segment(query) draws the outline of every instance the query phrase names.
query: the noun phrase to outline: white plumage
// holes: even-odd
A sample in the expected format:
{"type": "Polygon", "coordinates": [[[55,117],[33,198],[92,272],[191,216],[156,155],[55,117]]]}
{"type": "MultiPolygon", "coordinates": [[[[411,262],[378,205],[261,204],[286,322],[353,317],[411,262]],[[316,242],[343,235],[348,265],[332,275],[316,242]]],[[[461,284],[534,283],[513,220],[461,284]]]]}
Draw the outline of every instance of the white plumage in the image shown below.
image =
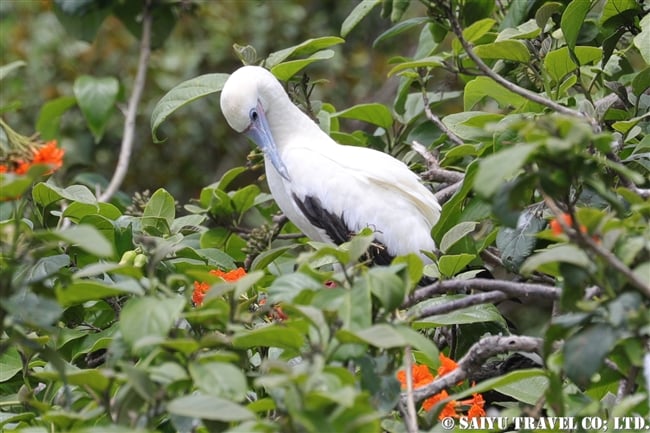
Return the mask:
{"type": "Polygon", "coordinates": [[[266,173],[271,192],[278,205],[292,222],[313,240],[339,244],[366,227],[374,229],[376,241],[384,245],[389,256],[376,262],[385,263],[390,257],[416,252],[428,261],[420,252],[436,249],[430,233],[440,214],[440,206],[434,196],[405,164],[389,155],[372,149],[341,145],[332,140],[318,125],[292,103],[282,86],[270,72],[261,67],[245,66],[234,72],[226,82],[221,95],[221,109],[229,125],[238,132],[246,132],[264,152],[266,173]]]}

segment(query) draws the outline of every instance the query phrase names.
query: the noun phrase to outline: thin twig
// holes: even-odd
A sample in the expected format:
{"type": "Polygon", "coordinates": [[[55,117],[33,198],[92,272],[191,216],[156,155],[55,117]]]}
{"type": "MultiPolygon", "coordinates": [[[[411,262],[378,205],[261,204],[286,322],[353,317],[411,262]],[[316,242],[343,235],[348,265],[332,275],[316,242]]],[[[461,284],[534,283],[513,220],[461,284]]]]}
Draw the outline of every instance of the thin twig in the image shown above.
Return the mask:
{"type": "MultiPolygon", "coordinates": [[[[491,357],[499,354],[513,351],[532,352],[540,352],[543,344],[543,339],[525,336],[488,336],[474,344],[462,358],[458,362],[457,368],[453,371],[447,374],[438,377],[431,383],[413,390],[413,397],[415,402],[419,402],[430,396],[438,393],[444,389],[448,388],[464,380],[479,370],[485,360],[491,357]]],[[[403,392],[400,399],[404,400],[406,396],[403,392]]]]}
{"type": "Polygon", "coordinates": [[[457,135],[446,126],[443,122],[437,115],[433,113],[430,107],[430,101],[426,90],[423,85],[422,90],[422,95],[424,107],[425,114],[428,120],[435,124],[440,130],[448,136],[451,141],[457,145],[463,145],[464,141],[457,135]]]}
{"type": "Polygon", "coordinates": [[[412,355],[410,346],[406,346],[404,358],[406,372],[406,384],[407,388],[406,393],[406,409],[407,415],[405,418],[405,422],[408,433],[418,433],[417,414],[413,397],[413,388],[412,365],[412,355]]]}
{"type": "Polygon", "coordinates": [[[449,200],[463,185],[463,181],[461,180],[436,192],[434,195],[438,202],[442,204],[449,200]]]}
{"type": "Polygon", "coordinates": [[[124,125],[121,147],[117,165],[112,178],[106,190],[99,196],[98,200],[102,202],[108,202],[119,189],[127,173],[133,146],[136,124],[136,117],[138,108],[145,84],[151,49],[151,34],[152,18],[150,1],[146,1],[144,6],[142,18],[142,33],[140,45],[140,52],[136,76],[132,93],[128,103],[124,125]]]}
{"type": "Polygon", "coordinates": [[[600,129],[596,121],[585,114],[581,112],[564,106],[540,95],[517,85],[507,80],[496,73],[488,66],[481,59],[473,50],[473,45],[464,38],[463,33],[458,20],[454,12],[449,7],[445,7],[441,2],[437,2],[442,9],[447,11],[449,21],[453,32],[456,36],[467,54],[475,63],[479,70],[494,81],[508,90],[521,96],[531,101],[538,103],[551,109],[559,113],[575,117],[586,120],[595,128],[600,129]]]}
{"type": "MultiPolygon", "coordinates": [[[[553,213],[565,234],[573,241],[580,246],[589,250],[601,258],[627,279],[629,283],[647,297],[650,298],[650,286],[645,282],[611,252],[603,247],[589,236],[583,233],[579,228],[573,227],[566,223],[562,217],[563,212],[552,198],[542,191],[543,198],[546,204],[553,213]]],[[[577,224],[573,215],[572,216],[573,225],[577,224]]]]}
{"type": "Polygon", "coordinates": [[[550,299],[558,299],[561,291],[555,287],[537,284],[480,278],[475,279],[459,280],[450,280],[438,281],[430,285],[421,288],[412,293],[402,307],[407,308],[435,295],[451,292],[467,292],[471,290],[475,290],[489,292],[501,292],[510,297],[528,298],[535,297],[550,299]]]}
{"type": "Polygon", "coordinates": [[[495,303],[507,299],[509,296],[505,293],[498,291],[490,291],[481,293],[468,295],[462,298],[449,301],[428,306],[421,309],[416,308],[412,310],[411,318],[415,319],[419,319],[436,315],[443,314],[480,304],[495,303]]]}

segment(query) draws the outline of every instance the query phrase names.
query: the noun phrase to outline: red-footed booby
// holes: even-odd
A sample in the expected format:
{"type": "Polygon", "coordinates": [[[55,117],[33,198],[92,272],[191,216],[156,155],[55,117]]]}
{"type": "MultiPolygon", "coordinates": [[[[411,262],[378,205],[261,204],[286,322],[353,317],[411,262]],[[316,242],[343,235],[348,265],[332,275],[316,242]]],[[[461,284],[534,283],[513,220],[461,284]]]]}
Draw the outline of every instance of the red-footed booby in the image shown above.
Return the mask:
{"type": "Polygon", "coordinates": [[[266,175],[270,190],[280,209],[307,236],[313,240],[340,245],[366,227],[371,228],[380,247],[370,254],[376,264],[389,264],[393,257],[410,253],[419,254],[426,263],[431,261],[421,252],[435,250],[435,244],[431,236],[431,228],[439,220],[440,206],[433,194],[405,164],[389,155],[369,148],[340,145],[333,140],[313,121],[293,104],[279,81],[265,68],[254,66],[244,66],[234,72],[224,85],[220,101],[222,111],[229,125],[237,132],[244,133],[260,147],[264,154],[266,175]]]}

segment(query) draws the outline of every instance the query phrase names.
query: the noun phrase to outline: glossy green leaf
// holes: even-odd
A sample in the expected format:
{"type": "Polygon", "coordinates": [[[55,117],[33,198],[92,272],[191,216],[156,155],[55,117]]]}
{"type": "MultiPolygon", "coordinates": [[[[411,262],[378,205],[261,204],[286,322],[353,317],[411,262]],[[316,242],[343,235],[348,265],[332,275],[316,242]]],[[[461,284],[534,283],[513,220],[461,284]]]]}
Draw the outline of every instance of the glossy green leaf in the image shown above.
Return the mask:
{"type": "Polygon", "coordinates": [[[442,275],[447,277],[451,277],[455,275],[461,271],[475,259],[477,255],[464,253],[463,254],[447,255],[441,256],[438,262],[438,267],[442,275]]]}
{"type": "Polygon", "coordinates": [[[137,350],[148,345],[160,343],[168,333],[179,317],[182,310],[185,304],[185,299],[179,296],[174,298],[160,299],[152,297],[132,298],[123,307],[120,315],[119,328],[126,343],[135,350],[137,350]]]}
{"type": "Polygon", "coordinates": [[[32,191],[32,196],[35,202],[41,206],[46,207],[62,199],[66,199],[72,201],[93,206],[94,208],[98,210],[97,200],[93,193],[86,187],[82,185],[72,185],[66,188],[62,188],[50,183],[44,183],[42,182],[35,185],[32,191]]]}
{"type": "Polygon", "coordinates": [[[640,20],[641,32],[634,36],[633,42],[634,46],[638,49],[640,53],[647,65],[650,65],[650,15],[646,15],[646,16],[640,20]]]}
{"type": "Polygon", "coordinates": [[[540,270],[545,265],[552,263],[554,264],[560,262],[570,263],[580,267],[588,267],[591,261],[588,255],[581,249],[574,245],[561,245],[548,248],[528,258],[522,265],[520,271],[523,275],[528,275],[536,270],[540,270]]]}
{"type": "Polygon", "coordinates": [[[56,291],[57,300],[62,306],[67,306],[79,304],[92,300],[98,300],[114,296],[135,294],[133,295],[144,295],[143,289],[136,284],[108,284],[95,280],[78,280],[69,284],[57,286],[56,291]]]}
{"type": "Polygon", "coordinates": [[[359,120],[381,127],[388,130],[392,125],[393,121],[392,115],[390,111],[385,105],[377,103],[368,103],[366,104],[359,104],[342,111],[333,114],[332,117],[340,117],[359,120]]]}
{"type": "Polygon", "coordinates": [[[514,28],[507,28],[501,31],[497,37],[496,41],[502,41],[512,39],[531,39],[536,37],[540,34],[541,30],[537,23],[534,19],[530,19],[514,28]]]}
{"type": "Polygon", "coordinates": [[[429,21],[431,21],[425,17],[416,17],[398,23],[392,27],[385,31],[377,37],[373,43],[373,47],[375,47],[382,42],[386,40],[394,37],[402,33],[429,21]]]}
{"type": "Polygon", "coordinates": [[[504,227],[500,228],[496,238],[496,245],[501,253],[501,257],[504,264],[509,270],[516,272],[527,257],[532,253],[537,241],[536,234],[543,229],[546,224],[544,220],[530,212],[526,212],[521,214],[516,228],[504,227]]]}
{"type": "Polygon", "coordinates": [[[575,48],[579,32],[585,20],[585,18],[591,6],[591,2],[583,0],[573,0],[566,8],[563,12],[560,25],[566,42],[571,51],[575,48]]]}
{"type": "Polygon", "coordinates": [[[245,399],[247,391],[247,383],[246,378],[241,369],[232,364],[223,362],[191,362],[189,365],[189,372],[194,381],[198,385],[198,389],[207,395],[211,395],[224,398],[229,400],[242,401],[245,399]]]}
{"type": "Polygon", "coordinates": [[[505,40],[476,46],[475,53],[480,57],[484,59],[497,59],[513,61],[522,63],[526,63],[530,61],[530,53],[524,43],[514,40],[505,40]]]}
{"type": "Polygon", "coordinates": [[[61,119],[64,113],[77,104],[77,100],[73,97],[67,96],[63,96],[47,102],[42,107],[37,120],[36,129],[44,140],[48,140],[56,138],[59,136],[59,132],[61,119]]]}
{"type": "Polygon", "coordinates": [[[280,80],[287,81],[307,66],[315,62],[332,58],[334,55],[334,50],[321,50],[304,59],[295,60],[283,62],[276,65],[271,68],[271,72],[280,80]]]}
{"type": "Polygon", "coordinates": [[[473,221],[464,221],[454,226],[450,230],[446,231],[441,241],[439,246],[440,250],[444,253],[448,251],[450,247],[451,247],[459,241],[472,233],[475,229],[478,223],[473,221]]]}
{"type": "Polygon", "coordinates": [[[244,331],[240,332],[234,336],[232,341],[233,347],[238,348],[267,347],[274,347],[298,350],[304,345],[304,336],[294,328],[290,328],[270,325],[261,327],[248,331],[244,331]]]}
{"type": "Polygon", "coordinates": [[[389,268],[377,267],[369,270],[365,276],[365,281],[373,295],[378,298],[383,308],[387,311],[391,311],[399,307],[404,301],[406,293],[406,288],[402,279],[389,268]]]}
{"type": "Polygon", "coordinates": [[[84,75],[76,79],[74,83],[73,90],[79,106],[83,114],[89,128],[93,134],[97,143],[102,138],[105,128],[110,117],[113,112],[119,91],[119,83],[117,79],[113,77],[95,77],[84,75]]]}
{"type": "Polygon", "coordinates": [[[534,144],[528,144],[521,143],[507,148],[485,158],[481,161],[474,185],[476,192],[485,197],[491,197],[501,185],[517,173],[523,166],[529,157],[538,147],[534,144]]]}
{"type": "Polygon", "coordinates": [[[19,372],[23,370],[23,364],[20,355],[15,347],[9,347],[4,353],[0,354],[0,383],[5,382],[12,378],[19,372]]]}
{"type": "MultiPolygon", "coordinates": [[[[507,330],[507,323],[497,308],[492,304],[479,304],[446,313],[429,316],[415,321],[413,325],[416,329],[421,328],[426,328],[455,325],[490,322],[497,323],[507,330]]],[[[425,308],[446,303],[458,299],[462,299],[465,295],[447,295],[427,300],[418,304],[412,312],[415,314],[425,308]]]]}
{"type": "Polygon", "coordinates": [[[430,56],[421,59],[409,61],[400,62],[389,71],[387,75],[392,76],[399,72],[409,69],[426,68],[436,68],[442,66],[444,59],[439,56],[430,56]]]}
{"type": "Polygon", "coordinates": [[[179,84],[170,90],[160,99],[152,110],[151,119],[151,125],[152,135],[155,142],[160,142],[156,134],[157,130],[164,120],[177,110],[182,107],[193,101],[214,93],[221,91],[229,75],[222,73],[212,73],[203,75],[190,79],[179,84]]]}
{"type": "Polygon", "coordinates": [[[58,229],[39,233],[39,236],[47,239],[51,238],[55,238],[86,251],[98,257],[111,257],[113,254],[113,245],[95,228],[89,225],[78,225],[63,229],[58,229]]]}
{"type": "MultiPolygon", "coordinates": [[[[496,23],[495,19],[489,18],[485,18],[475,22],[469,26],[464,29],[462,33],[465,40],[471,43],[475,42],[485,35],[493,28],[496,23]]],[[[452,42],[452,48],[456,54],[460,53],[462,49],[462,46],[456,37],[452,42]]]]}
{"type": "Polygon", "coordinates": [[[237,422],[256,418],[254,414],[248,409],[227,399],[221,398],[215,396],[200,394],[193,394],[174,399],[167,404],[167,410],[172,414],[187,417],[207,420],[227,422],[237,422]]]}
{"type": "Polygon", "coordinates": [[[527,99],[505,88],[488,77],[477,77],[466,84],[463,97],[465,110],[471,110],[486,97],[494,99],[501,107],[506,108],[512,107],[517,111],[530,111],[537,112],[542,111],[542,106],[527,99]]]}
{"type": "Polygon", "coordinates": [[[356,26],[361,20],[371,12],[374,7],[381,3],[381,0],[361,0],[344,20],[341,26],[340,33],[343,38],[347,37],[347,36],[356,26]]]}
{"type": "MultiPolygon", "coordinates": [[[[544,59],[544,68],[551,78],[556,82],[560,81],[569,73],[575,71],[578,67],[572,58],[567,47],[563,47],[556,50],[549,52],[544,59]]],[[[602,48],[585,46],[577,46],[575,49],[575,55],[581,66],[601,60],[602,56],[602,48]]]]}
{"type": "Polygon", "coordinates": [[[601,366],[606,355],[611,351],[615,344],[617,339],[616,333],[612,327],[606,324],[595,324],[569,337],[563,347],[563,351],[565,363],[564,366],[567,376],[577,384],[581,386],[587,385],[591,380],[592,375],[596,373],[601,366]]]}
{"type": "Polygon", "coordinates": [[[168,234],[175,217],[175,198],[165,190],[161,188],[156,191],[151,197],[147,203],[143,211],[142,222],[143,227],[150,227],[155,228],[158,232],[168,234]]]}
{"type": "Polygon", "coordinates": [[[271,53],[267,58],[264,65],[268,68],[272,68],[289,58],[295,56],[305,56],[345,42],[342,38],[331,36],[309,39],[297,45],[278,51],[271,53]]]}

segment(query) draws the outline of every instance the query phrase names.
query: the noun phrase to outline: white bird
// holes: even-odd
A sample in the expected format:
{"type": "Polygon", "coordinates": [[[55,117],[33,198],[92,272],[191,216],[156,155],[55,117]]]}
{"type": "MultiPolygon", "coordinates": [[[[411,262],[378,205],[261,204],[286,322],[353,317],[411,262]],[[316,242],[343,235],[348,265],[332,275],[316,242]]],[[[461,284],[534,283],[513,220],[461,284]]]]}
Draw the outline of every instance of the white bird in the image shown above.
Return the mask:
{"type": "Polygon", "coordinates": [[[389,264],[393,257],[410,253],[419,254],[426,263],[431,261],[421,252],[435,250],[435,244],[431,236],[431,229],[438,220],[441,208],[434,195],[405,164],[389,155],[372,149],[338,144],[292,102],[278,80],[265,68],[245,65],[233,73],[224,85],[220,100],[222,112],[228,123],[235,131],[244,133],[260,147],[264,154],[266,175],[271,192],[280,209],[304,234],[313,240],[340,245],[368,226],[374,231],[375,242],[382,246],[371,254],[376,264],[389,264]]]}

